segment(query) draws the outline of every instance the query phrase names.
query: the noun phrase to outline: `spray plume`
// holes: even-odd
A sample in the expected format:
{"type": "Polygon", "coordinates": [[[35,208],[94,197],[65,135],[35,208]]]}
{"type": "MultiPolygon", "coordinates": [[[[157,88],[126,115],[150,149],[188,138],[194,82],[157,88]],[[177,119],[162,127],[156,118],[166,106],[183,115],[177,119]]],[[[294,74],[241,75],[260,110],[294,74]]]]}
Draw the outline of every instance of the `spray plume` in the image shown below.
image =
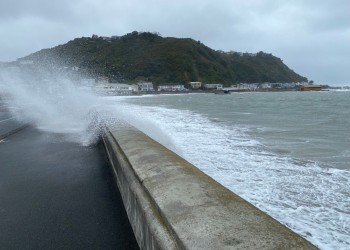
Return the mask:
{"type": "Polygon", "coordinates": [[[18,67],[7,67],[0,70],[0,95],[7,99],[9,111],[19,121],[31,124],[41,130],[56,133],[61,133],[66,135],[72,140],[77,141],[84,145],[92,144],[102,132],[102,121],[98,114],[98,109],[102,107],[101,99],[90,90],[81,88],[73,81],[63,75],[44,72],[46,73],[39,76],[36,74],[25,72],[18,67]]]}
{"type": "Polygon", "coordinates": [[[91,88],[83,88],[78,81],[74,81],[61,72],[52,73],[52,70],[48,70],[43,67],[36,68],[35,70],[24,70],[18,67],[8,67],[0,69],[0,97],[3,96],[8,101],[8,108],[14,117],[19,121],[30,124],[40,130],[49,132],[62,134],[66,140],[77,142],[85,146],[95,143],[104,132],[106,126],[118,126],[122,123],[126,122],[136,127],[170,149],[179,152],[176,148],[173,142],[167,134],[160,130],[158,126],[152,121],[148,120],[137,107],[128,105],[123,102],[123,97],[105,97],[97,95],[91,88]]]}

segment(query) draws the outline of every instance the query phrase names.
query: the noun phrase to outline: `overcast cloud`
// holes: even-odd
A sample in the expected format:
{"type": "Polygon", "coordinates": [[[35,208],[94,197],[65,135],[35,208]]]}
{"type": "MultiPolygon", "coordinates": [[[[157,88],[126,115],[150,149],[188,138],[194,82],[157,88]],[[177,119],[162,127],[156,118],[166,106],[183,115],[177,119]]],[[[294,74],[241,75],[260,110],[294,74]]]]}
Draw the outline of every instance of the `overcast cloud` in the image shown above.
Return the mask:
{"type": "Polygon", "coordinates": [[[213,49],[227,51],[255,52],[262,51],[270,53],[280,58],[291,68],[298,73],[317,83],[339,84],[350,84],[350,45],[350,0],[216,0],[111,0],[62,0],[58,1],[36,0],[0,0],[0,61],[12,61],[44,48],[48,48],[65,43],[75,38],[95,34],[107,36],[116,35],[123,35],[135,30],[144,31],[159,32],[162,36],[189,37],[200,41],[213,49]]]}

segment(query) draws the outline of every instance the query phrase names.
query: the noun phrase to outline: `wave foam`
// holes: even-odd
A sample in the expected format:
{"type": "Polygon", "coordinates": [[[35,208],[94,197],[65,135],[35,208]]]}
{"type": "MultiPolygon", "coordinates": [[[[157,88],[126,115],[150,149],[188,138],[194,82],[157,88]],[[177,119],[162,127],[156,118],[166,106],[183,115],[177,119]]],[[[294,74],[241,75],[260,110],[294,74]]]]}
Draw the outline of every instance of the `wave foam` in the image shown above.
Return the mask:
{"type": "MultiPolygon", "coordinates": [[[[293,159],[285,155],[279,155],[264,148],[259,142],[248,137],[244,128],[231,126],[211,121],[210,118],[185,110],[177,110],[160,107],[142,107],[128,104],[129,109],[137,110],[139,117],[145,117],[168,135],[175,146],[175,151],[209,175],[231,190],[244,198],[262,210],[266,212],[314,244],[323,249],[350,249],[350,197],[350,171],[319,167],[315,162],[305,162],[293,159]]],[[[138,128],[147,132],[142,126],[138,128]]]]}

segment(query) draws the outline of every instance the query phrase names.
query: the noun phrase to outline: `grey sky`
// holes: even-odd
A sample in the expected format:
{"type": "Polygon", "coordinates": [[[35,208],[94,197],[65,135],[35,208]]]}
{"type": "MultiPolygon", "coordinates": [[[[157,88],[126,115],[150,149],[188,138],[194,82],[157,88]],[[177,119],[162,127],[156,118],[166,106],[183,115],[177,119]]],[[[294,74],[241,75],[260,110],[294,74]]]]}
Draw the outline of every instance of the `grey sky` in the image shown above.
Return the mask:
{"type": "Polygon", "coordinates": [[[12,61],[44,48],[48,48],[65,43],[74,38],[95,34],[108,36],[115,35],[123,35],[135,30],[144,31],[159,32],[162,36],[189,37],[200,41],[213,49],[227,51],[255,52],[262,51],[271,53],[280,58],[291,68],[298,73],[318,83],[337,84],[350,84],[350,19],[349,15],[350,7],[350,0],[215,0],[73,0],[48,1],[44,0],[0,0],[0,61],[12,61]]]}

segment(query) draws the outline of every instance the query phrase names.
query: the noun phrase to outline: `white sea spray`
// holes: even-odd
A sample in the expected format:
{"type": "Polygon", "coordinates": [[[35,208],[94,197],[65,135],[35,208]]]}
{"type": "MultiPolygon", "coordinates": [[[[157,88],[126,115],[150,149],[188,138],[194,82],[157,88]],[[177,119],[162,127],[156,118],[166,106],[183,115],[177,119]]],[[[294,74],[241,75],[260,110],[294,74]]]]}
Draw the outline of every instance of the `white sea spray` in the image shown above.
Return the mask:
{"type": "Polygon", "coordinates": [[[248,135],[246,127],[228,125],[216,119],[212,119],[188,110],[182,110],[160,107],[143,107],[129,104],[128,110],[137,110],[140,116],[147,117],[158,127],[165,131],[175,145],[174,150],[209,175],[262,210],[266,212],[317,246],[322,249],[349,249],[350,243],[350,171],[323,167],[316,162],[299,160],[267,150],[259,141],[253,139],[248,135]]]}
{"type": "Polygon", "coordinates": [[[66,140],[77,142],[85,146],[92,144],[98,140],[104,131],[106,125],[114,126],[118,126],[118,123],[126,121],[130,123],[147,129],[148,133],[153,137],[162,138],[162,142],[168,147],[173,147],[173,144],[167,135],[154,125],[154,123],[134,110],[129,110],[120,102],[124,97],[110,97],[97,95],[92,88],[87,88],[83,86],[78,82],[70,79],[63,74],[47,72],[44,69],[42,73],[44,76],[37,77],[34,73],[25,74],[17,67],[10,67],[5,69],[0,69],[0,95],[6,98],[8,108],[14,117],[21,122],[29,124],[43,131],[62,134],[66,140]]]}
{"type": "Polygon", "coordinates": [[[31,124],[41,130],[46,131],[65,134],[67,139],[79,142],[84,145],[92,143],[100,132],[100,127],[97,121],[98,117],[96,112],[103,104],[98,97],[91,91],[81,88],[73,81],[68,78],[58,74],[52,75],[43,79],[30,74],[22,74],[18,68],[13,67],[0,70],[0,94],[5,97],[10,111],[15,118],[20,121],[31,124]]]}

